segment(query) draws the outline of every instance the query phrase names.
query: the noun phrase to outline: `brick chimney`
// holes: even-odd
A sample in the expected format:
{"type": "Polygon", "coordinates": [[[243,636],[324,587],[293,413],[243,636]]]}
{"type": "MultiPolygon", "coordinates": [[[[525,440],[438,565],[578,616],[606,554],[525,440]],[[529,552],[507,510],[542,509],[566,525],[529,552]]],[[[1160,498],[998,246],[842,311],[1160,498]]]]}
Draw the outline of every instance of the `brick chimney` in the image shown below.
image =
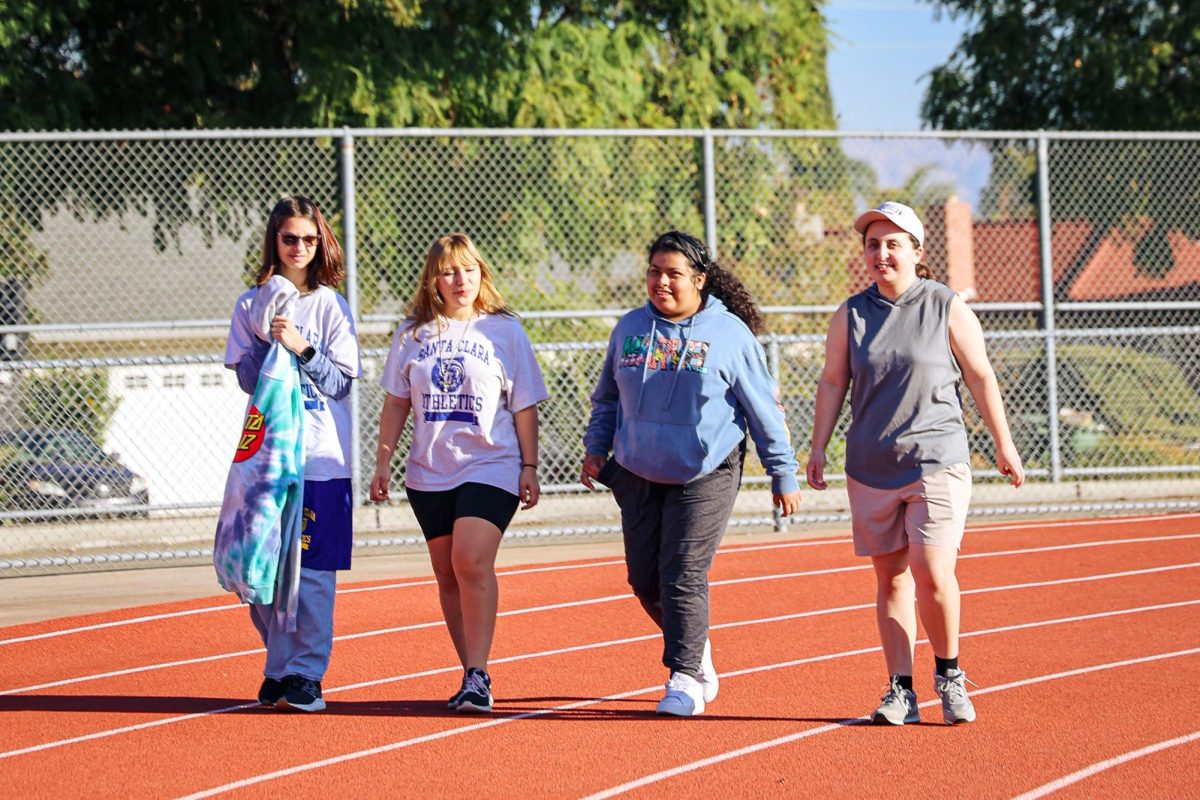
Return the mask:
{"type": "Polygon", "coordinates": [[[961,200],[955,195],[950,195],[945,201],[927,206],[925,228],[924,262],[931,268],[936,278],[943,281],[953,290],[969,298],[975,291],[975,273],[972,214],[969,203],[961,200]]]}

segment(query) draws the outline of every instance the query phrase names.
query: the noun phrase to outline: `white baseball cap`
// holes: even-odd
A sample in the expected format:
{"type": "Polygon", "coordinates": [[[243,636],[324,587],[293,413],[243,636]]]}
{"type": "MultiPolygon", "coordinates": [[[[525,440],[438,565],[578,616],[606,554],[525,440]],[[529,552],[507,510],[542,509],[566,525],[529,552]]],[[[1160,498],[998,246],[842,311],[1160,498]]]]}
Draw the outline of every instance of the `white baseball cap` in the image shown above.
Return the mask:
{"type": "Polygon", "coordinates": [[[906,232],[916,237],[919,244],[923,246],[924,234],[923,225],[912,208],[906,205],[893,201],[886,201],[874,209],[865,212],[858,217],[853,226],[856,232],[864,234],[870,223],[879,220],[886,220],[890,221],[906,232]]]}

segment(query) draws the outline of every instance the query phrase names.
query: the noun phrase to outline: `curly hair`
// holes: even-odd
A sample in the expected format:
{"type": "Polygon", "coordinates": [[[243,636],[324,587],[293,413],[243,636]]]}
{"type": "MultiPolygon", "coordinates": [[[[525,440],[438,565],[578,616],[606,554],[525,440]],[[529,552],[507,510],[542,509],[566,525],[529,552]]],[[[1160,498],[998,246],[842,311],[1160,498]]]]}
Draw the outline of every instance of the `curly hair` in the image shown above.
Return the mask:
{"type": "Polygon", "coordinates": [[[670,231],[657,237],[649,247],[649,257],[665,252],[676,252],[684,256],[695,272],[706,276],[705,284],[700,294],[705,301],[710,294],[721,300],[730,312],[742,320],[755,335],[765,330],[765,321],[750,293],[736,276],[719,266],[703,242],[689,234],[678,231],[670,231]]]}

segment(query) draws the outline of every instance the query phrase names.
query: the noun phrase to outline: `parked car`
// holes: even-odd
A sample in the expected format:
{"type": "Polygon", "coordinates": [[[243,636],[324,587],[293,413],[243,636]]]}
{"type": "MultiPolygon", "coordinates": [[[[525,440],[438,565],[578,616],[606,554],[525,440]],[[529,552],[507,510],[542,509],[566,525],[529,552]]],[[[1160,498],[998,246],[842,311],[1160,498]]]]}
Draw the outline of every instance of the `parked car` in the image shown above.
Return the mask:
{"type": "Polygon", "coordinates": [[[91,438],[77,430],[45,429],[25,429],[0,432],[0,509],[7,511],[26,510],[78,510],[102,514],[117,513],[144,513],[149,500],[146,480],[122,464],[117,456],[108,454],[91,438]]]}

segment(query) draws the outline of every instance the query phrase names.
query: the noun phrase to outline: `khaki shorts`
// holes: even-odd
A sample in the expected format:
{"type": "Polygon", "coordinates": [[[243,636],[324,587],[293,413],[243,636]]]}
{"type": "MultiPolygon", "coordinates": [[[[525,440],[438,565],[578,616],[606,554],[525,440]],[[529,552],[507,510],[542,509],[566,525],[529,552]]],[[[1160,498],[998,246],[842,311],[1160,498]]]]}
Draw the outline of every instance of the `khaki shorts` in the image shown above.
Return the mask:
{"type": "Polygon", "coordinates": [[[960,463],[938,471],[897,489],[875,489],[847,477],[847,488],[852,517],[852,530],[855,554],[859,556],[880,556],[903,549],[911,543],[935,546],[960,548],[971,494],[972,478],[968,463],[960,463]]]}

